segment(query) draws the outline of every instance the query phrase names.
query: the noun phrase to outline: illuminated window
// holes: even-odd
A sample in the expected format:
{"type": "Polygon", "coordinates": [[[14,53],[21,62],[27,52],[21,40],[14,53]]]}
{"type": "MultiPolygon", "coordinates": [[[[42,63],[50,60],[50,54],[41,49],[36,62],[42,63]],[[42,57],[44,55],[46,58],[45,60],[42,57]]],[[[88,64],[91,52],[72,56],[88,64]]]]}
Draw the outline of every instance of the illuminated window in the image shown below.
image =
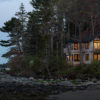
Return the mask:
{"type": "Polygon", "coordinates": [[[78,50],[78,43],[74,43],[74,50],[78,50]]]}
{"type": "Polygon", "coordinates": [[[67,56],[67,61],[70,61],[70,56],[67,56]]]}
{"type": "Polygon", "coordinates": [[[98,44],[96,43],[94,43],[94,49],[97,49],[98,48],[98,44]]]}
{"type": "Polygon", "coordinates": [[[80,61],[80,55],[79,54],[75,54],[74,57],[74,61],[80,61]]]}
{"type": "Polygon", "coordinates": [[[100,49],[100,41],[94,41],[94,49],[100,49]]]}
{"type": "Polygon", "coordinates": [[[97,60],[98,59],[98,55],[96,54],[94,54],[94,60],[97,60]]]}
{"type": "Polygon", "coordinates": [[[85,49],[89,49],[89,43],[85,43],[85,49]]]}
{"type": "Polygon", "coordinates": [[[98,49],[100,49],[100,43],[98,43],[98,49]]]}
{"type": "Polygon", "coordinates": [[[85,60],[88,61],[89,61],[89,54],[86,54],[85,56],[85,60]]]}
{"type": "Polygon", "coordinates": [[[100,54],[94,54],[94,60],[100,60],[100,54]]]}
{"type": "Polygon", "coordinates": [[[100,54],[98,54],[98,60],[100,60],[100,54]]]}

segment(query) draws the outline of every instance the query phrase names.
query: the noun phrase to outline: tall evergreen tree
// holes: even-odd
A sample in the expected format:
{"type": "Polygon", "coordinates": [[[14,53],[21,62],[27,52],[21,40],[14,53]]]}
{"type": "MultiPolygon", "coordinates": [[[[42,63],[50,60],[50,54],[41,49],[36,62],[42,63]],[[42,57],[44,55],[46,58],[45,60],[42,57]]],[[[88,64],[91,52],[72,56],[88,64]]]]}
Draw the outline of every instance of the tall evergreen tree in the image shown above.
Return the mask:
{"type": "Polygon", "coordinates": [[[21,41],[22,48],[21,49],[24,55],[24,50],[25,42],[24,44],[25,39],[24,41],[26,32],[27,26],[27,22],[28,18],[27,13],[25,10],[23,3],[21,3],[21,5],[19,9],[19,10],[20,11],[15,14],[18,19],[19,19],[21,24],[21,28],[20,32],[21,38],[20,37],[21,41]]]}
{"type": "MultiPolygon", "coordinates": [[[[53,4],[52,6],[53,2],[51,0],[47,1],[48,0],[32,0],[32,1],[31,3],[34,9],[30,14],[29,12],[29,18],[28,29],[28,33],[31,34],[32,37],[30,38],[32,38],[31,41],[32,46],[30,47],[32,47],[34,52],[33,51],[33,55],[38,53],[42,51],[41,50],[46,48],[48,43],[46,43],[50,40],[46,40],[49,35],[49,30],[50,32],[49,25],[51,20],[53,16],[53,4]]],[[[45,54],[45,51],[44,52],[45,54]]]]}
{"type": "Polygon", "coordinates": [[[4,25],[1,29],[2,32],[7,32],[10,38],[11,39],[7,41],[3,41],[2,39],[1,44],[3,46],[11,46],[10,51],[3,56],[10,57],[12,57],[12,55],[17,55],[18,54],[22,55],[24,51],[23,52],[24,40],[24,34],[26,30],[26,26],[27,28],[26,24],[26,20],[27,14],[24,9],[24,5],[22,4],[21,3],[20,10],[20,11],[16,13],[16,15],[17,17],[10,18],[12,19],[4,23],[4,25]]]}
{"type": "Polygon", "coordinates": [[[2,32],[6,32],[10,35],[8,35],[10,39],[5,41],[3,40],[1,40],[1,46],[10,47],[8,46],[12,47],[10,49],[10,51],[3,55],[6,57],[11,57],[13,55],[21,54],[22,53],[21,50],[20,40],[21,34],[20,36],[21,25],[20,20],[14,17],[13,18],[5,23],[4,22],[4,26],[0,29],[2,32]]]}

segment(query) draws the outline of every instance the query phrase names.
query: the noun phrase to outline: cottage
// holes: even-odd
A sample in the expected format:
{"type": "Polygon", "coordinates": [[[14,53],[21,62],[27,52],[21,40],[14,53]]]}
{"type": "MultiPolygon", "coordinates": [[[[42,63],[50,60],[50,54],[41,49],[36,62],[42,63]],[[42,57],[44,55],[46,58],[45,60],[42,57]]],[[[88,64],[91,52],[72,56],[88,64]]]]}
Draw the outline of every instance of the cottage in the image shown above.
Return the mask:
{"type": "Polygon", "coordinates": [[[70,39],[67,43],[66,47],[64,48],[64,52],[66,56],[66,61],[67,59],[68,63],[75,65],[78,65],[82,63],[85,64],[91,64],[91,62],[97,60],[95,61],[100,61],[100,37],[95,36],[95,38],[93,35],[92,37],[83,39],[82,40],[76,39],[70,39]]]}

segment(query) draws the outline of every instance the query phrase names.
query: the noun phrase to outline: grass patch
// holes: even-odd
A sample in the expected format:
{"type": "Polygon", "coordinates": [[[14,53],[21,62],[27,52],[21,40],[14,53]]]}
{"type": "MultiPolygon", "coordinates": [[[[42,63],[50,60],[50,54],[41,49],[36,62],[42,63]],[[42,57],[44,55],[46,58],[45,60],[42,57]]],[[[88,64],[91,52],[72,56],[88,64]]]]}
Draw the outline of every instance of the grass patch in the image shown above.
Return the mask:
{"type": "Polygon", "coordinates": [[[74,80],[71,80],[71,84],[72,83],[76,85],[81,85],[82,83],[78,81],[74,80]]]}

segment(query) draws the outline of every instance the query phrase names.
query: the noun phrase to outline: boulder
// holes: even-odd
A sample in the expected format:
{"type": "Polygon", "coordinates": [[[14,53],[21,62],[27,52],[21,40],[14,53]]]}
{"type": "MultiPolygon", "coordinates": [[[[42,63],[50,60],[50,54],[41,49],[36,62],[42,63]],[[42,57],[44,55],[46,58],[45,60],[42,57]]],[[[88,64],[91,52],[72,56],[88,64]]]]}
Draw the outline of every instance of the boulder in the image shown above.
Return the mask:
{"type": "Polygon", "coordinates": [[[29,77],[29,80],[34,81],[36,79],[33,77],[29,77]]]}

